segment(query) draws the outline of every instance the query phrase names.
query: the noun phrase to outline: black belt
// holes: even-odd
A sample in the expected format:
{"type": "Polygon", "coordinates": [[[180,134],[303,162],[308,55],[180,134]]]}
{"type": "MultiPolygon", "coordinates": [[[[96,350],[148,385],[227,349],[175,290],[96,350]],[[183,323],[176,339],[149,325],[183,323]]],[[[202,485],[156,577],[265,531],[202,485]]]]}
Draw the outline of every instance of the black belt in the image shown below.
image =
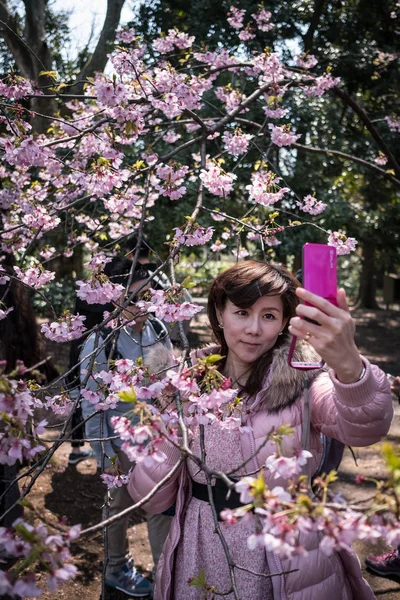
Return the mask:
{"type": "MultiPolygon", "coordinates": [[[[229,499],[228,497],[227,499],[228,489],[224,482],[218,479],[213,487],[211,486],[213,501],[215,506],[219,521],[221,521],[220,514],[222,510],[227,508],[232,509],[236,509],[244,504],[240,501],[240,494],[234,490],[230,491],[229,499]]],[[[193,497],[201,501],[209,503],[209,497],[207,485],[199,483],[192,479],[192,493],[193,497]]]]}

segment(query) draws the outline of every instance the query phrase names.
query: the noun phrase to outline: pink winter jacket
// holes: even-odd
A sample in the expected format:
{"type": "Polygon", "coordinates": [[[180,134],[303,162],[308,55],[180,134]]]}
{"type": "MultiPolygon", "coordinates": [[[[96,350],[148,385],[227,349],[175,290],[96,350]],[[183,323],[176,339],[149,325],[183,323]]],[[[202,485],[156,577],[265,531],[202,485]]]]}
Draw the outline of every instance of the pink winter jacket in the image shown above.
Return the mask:
{"type": "MultiPolygon", "coordinates": [[[[384,373],[362,357],[366,370],[362,380],[352,384],[341,384],[332,371],[315,374],[296,370],[287,366],[287,346],[276,350],[262,390],[258,393],[247,416],[247,424],[251,432],[242,433],[242,448],[244,459],[248,458],[264,443],[266,434],[274,427],[289,423],[295,430],[295,435],[287,439],[287,455],[293,454],[294,449],[301,447],[303,416],[302,392],[307,378],[309,383],[310,419],[311,427],[310,431],[311,473],[315,472],[321,459],[320,432],[351,446],[366,446],[376,443],[388,432],[393,413],[390,385],[384,373]]],[[[327,558],[319,548],[318,533],[300,534],[299,542],[309,551],[306,558],[297,556],[290,559],[282,559],[270,552],[266,553],[269,571],[274,573],[297,569],[296,572],[272,578],[274,600],[319,600],[332,597],[332,580],[337,585],[345,576],[351,589],[352,600],[372,600],[376,597],[363,577],[359,560],[353,551],[340,551],[327,558]]],[[[157,514],[163,512],[176,502],[176,513],[158,565],[154,600],[183,600],[173,598],[172,577],[174,566],[174,553],[179,543],[185,509],[191,498],[191,481],[184,463],[170,480],[143,507],[150,513],[157,514]]],[[[142,463],[135,466],[128,487],[129,492],[135,502],[147,495],[171,470],[180,458],[180,450],[165,443],[163,450],[167,456],[166,462],[148,468],[142,463]]],[[[269,456],[275,452],[274,444],[266,443],[248,465],[248,472],[259,470],[269,456]]],[[[270,487],[285,485],[285,481],[272,480],[265,471],[266,482],[270,487]]],[[[347,600],[349,595],[343,592],[343,596],[334,600],[347,600]]],[[[212,348],[208,352],[214,352],[219,349],[212,348]]]]}

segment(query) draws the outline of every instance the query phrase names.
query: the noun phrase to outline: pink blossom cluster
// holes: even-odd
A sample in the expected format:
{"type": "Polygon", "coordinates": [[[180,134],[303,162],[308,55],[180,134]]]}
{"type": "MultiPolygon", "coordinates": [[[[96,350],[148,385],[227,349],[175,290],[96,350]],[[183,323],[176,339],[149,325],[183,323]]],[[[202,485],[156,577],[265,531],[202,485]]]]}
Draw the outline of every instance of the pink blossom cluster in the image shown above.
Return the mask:
{"type": "Polygon", "coordinates": [[[240,130],[236,130],[234,133],[228,132],[230,131],[225,131],[222,138],[226,149],[228,153],[234,156],[239,156],[246,153],[248,149],[250,141],[254,136],[250,134],[243,134],[240,130]]]}
{"type": "Polygon", "coordinates": [[[100,251],[101,252],[94,253],[91,258],[88,262],[84,263],[84,266],[94,274],[100,274],[103,270],[106,264],[110,263],[113,259],[109,256],[106,256],[104,252],[100,251]]]}
{"type": "Polygon", "coordinates": [[[116,32],[116,39],[121,42],[127,44],[129,44],[135,39],[136,35],[134,28],[123,27],[116,32]]]}
{"type": "Polygon", "coordinates": [[[23,271],[18,267],[13,267],[16,273],[18,278],[25,284],[37,290],[41,288],[51,281],[55,278],[55,273],[44,269],[41,265],[34,267],[30,267],[23,271]]]}
{"type": "MultiPolygon", "coordinates": [[[[237,108],[241,103],[246,98],[244,94],[237,90],[233,89],[229,87],[217,87],[215,90],[215,94],[218,99],[225,104],[226,111],[229,112],[237,108]]],[[[246,108],[241,111],[246,112],[249,110],[246,108]]]]}
{"type": "Polygon", "coordinates": [[[243,28],[243,21],[245,13],[245,9],[239,9],[233,6],[231,6],[229,11],[228,14],[227,20],[230,25],[235,29],[239,29],[243,28]]]}
{"type": "Polygon", "coordinates": [[[150,301],[140,301],[137,303],[137,307],[147,312],[154,313],[156,317],[167,322],[172,322],[189,320],[196,314],[202,310],[202,307],[189,302],[175,303],[168,300],[166,291],[162,290],[156,290],[150,289],[151,298],[150,301]]]}
{"type": "Polygon", "coordinates": [[[218,252],[222,251],[227,248],[226,244],[222,243],[221,240],[217,239],[215,243],[210,246],[210,250],[214,252],[218,252]]]}
{"type": "Polygon", "coordinates": [[[3,375],[0,378],[1,383],[0,400],[0,413],[5,413],[8,417],[2,421],[2,430],[0,434],[0,464],[14,465],[17,461],[22,463],[24,459],[29,460],[37,454],[45,449],[38,438],[45,430],[45,426],[48,422],[44,420],[33,424],[29,438],[26,434],[28,425],[28,420],[32,419],[35,407],[41,407],[42,403],[29,391],[27,385],[21,380],[10,379],[3,375]]]}
{"type": "Polygon", "coordinates": [[[163,181],[162,185],[155,185],[161,194],[168,197],[172,200],[179,200],[186,192],[186,188],[183,184],[184,178],[189,170],[189,167],[185,166],[178,166],[175,168],[172,166],[163,164],[159,164],[156,169],[157,176],[163,181]]]}
{"type": "Polygon", "coordinates": [[[263,109],[265,115],[271,118],[278,119],[283,118],[288,113],[288,109],[283,108],[279,107],[275,108],[271,108],[270,106],[264,106],[263,109]]]}
{"type": "Polygon", "coordinates": [[[230,55],[228,50],[224,49],[219,50],[214,52],[209,51],[199,52],[195,52],[193,55],[195,59],[202,63],[205,63],[215,68],[237,64],[238,60],[233,56],[230,55]]]}
{"type": "Polygon", "coordinates": [[[226,173],[222,171],[220,167],[214,164],[210,164],[209,168],[200,170],[200,178],[206,188],[210,193],[220,197],[227,197],[233,189],[233,182],[237,179],[237,175],[233,173],[226,173]]]}
{"type": "Polygon", "coordinates": [[[296,203],[302,211],[314,215],[318,215],[322,213],[326,209],[327,205],[321,201],[318,201],[315,197],[311,195],[306,195],[302,201],[297,201],[296,203]]]}
{"type": "Polygon", "coordinates": [[[131,420],[124,416],[112,416],[111,421],[115,432],[123,440],[122,449],[128,457],[131,462],[143,462],[149,466],[166,461],[166,453],[159,448],[163,441],[162,432],[170,438],[176,441],[177,439],[176,433],[171,430],[168,424],[168,419],[162,419],[159,411],[154,405],[143,403],[138,403],[137,410],[141,411],[141,420],[139,424],[133,424],[131,420]]]}
{"type": "Polygon", "coordinates": [[[53,396],[46,396],[45,399],[44,407],[50,409],[54,414],[62,416],[68,416],[74,408],[74,403],[67,392],[61,392],[63,393],[53,396]]]}
{"type": "Polygon", "coordinates": [[[251,184],[246,186],[246,188],[249,192],[249,197],[257,203],[267,206],[274,204],[282,199],[285,194],[290,191],[289,188],[279,188],[278,184],[280,179],[271,172],[263,170],[252,172],[251,180],[251,184]]]}
{"type": "Polygon", "coordinates": [[[6,82],[0,80],[0,96],[13,100],[20,99],[29,95],[38,94],[42,93],[38,91],[35,92],[30,81],[25,79],[21,77],[13,76],[15,77],[8,77],[6,82]]]}
{"type": "Polygon", "coordinates": [[[271,141],[275,144],[280,147],[289,146],[296,142],[301,136],[293,133],[287,126],[276,126],[270,123],[268,126],[271,132],[271,141]]]}
{"type": "Polygon", "coordinates": [[[297,475],[301,474],[304,466],[306,465],[308,459],[312,457],[312,455],[309,451],[301,450],[294,456],[289,457],[276,454],[273,454],[268,457],[265,464],[267,470],[271,472],[273,478],[277,479],[281,478],[288,479],[292,479],[297,475]]]}
{"type": "Polygon", "coordinates": [[[256,22],[257,26],[259,30],[265,32],[269,31],[275,27],[270,21],[272,14],[270,11],[266,11],[265,9],[261,8],[258,12],[251,15],[256,22]]]}
{"type": "Polygon", "coordinates": [[[97,98],[97,102],[101,105],[109,107],[114,107],[119,104],[127,101],[129,96],[127,88],[123,83],[107,81],[105,77],[97,77],[94,84],[94,92],[97,98]]]}
{"type": "Polygon", "coordinates": [[[181,373],[171,370],[167,372],[166,379],[172,387],[179,391],[180,397],[184,404],[185,423],[189,426],[200,424],[206,424],[211,422],[218,423],[221,428],[232,429],[241,427],[240,408],[238,403],[234,409],[232,403],[237,395],[237,389],[232,388],[231,381],[215,373],[215,363],[212,358],[201,359],[193,369],[185,368],[181,373]],[[204,385],[198,385],[196,377],[202,379],[204,385]]]}
{"type": "Polygon", "coordinates": [[[104,304],[110,302],[116,302],[121,296],[124,293],[125,289],[122,285],[113,283],[105,276],[103,275],[99,277],[95,276],[85,281],[80,280],[75,283],[79,288],[77,292],[77,295],[80,299],[85,301],[89,304],[104,304]]]}
{"type": "Polygon", "coordinates": [[[300,55],[296,57],[296,65],[301,68],[304,69],[310,69],[317,65],[318,64],[318,60],[317,59],[314,55],[307,54],[305,55],[300,55]]]}
{"type": "Polygon", "coordinates": [[[50,340],[58,342],[65,342],[80,338],[86,329],[82,321],[86,320],[86,316],[82,316],[78,314],[73,315],[70,313],[66,313],[60,320],[49,323],[43,323],[41,326],[42,333],[50,340]]]}
{"type": "Polygon", "coordinates": [[[117,488],[126,485],[129,481],[129,476],[124,474],[120,473],[116,475],[112,475],[111,473],[103,473],[99,476],[107,487],[107,489],[117,488]]]}
{"type": "Polygon", "coordinates": [[[319,97],[323,95],[327,91],[332,88],[336,86],[340,83],[340,78],[336,77],[336,78],[332,77],[329,73],[324,75],[316,78],[313,86],[305,88],[304,89],[305,94],[310,97],[319,97]]]}
{"type": "Polygon", "coordinates": [[[346,235],[339,231],[340,232],[334,232],[329,235],[328,240],[328,245],[335,247],[338,255],[343,255],[348,254],[356,249],[356,244],[358,243],[356,239],[351,237],[347,237],[346,235]]]}
{"type": "Polygon", "coordinates": [[[384,154],[380,152],[378,156],[378,157],[375,158],[375,163],[381,166],[387,165],[386,164],[388,159],[387,158],[384,154]]]}
{"type": "Polygon", "coordinates": [[[155,93],[153,88],[150,100],[153,107],[159,109],[170,119],[172,119],[180,115],[185,109],[194,110],[201,108],[201,98],[204,92],[211,88],[212,83],[209,79],[197,77],[193,75],[189,77],[182,73],[179,73],[171,67],[167,69],[163,69],[156,67],[154,70],[153,84],[159,93],[155,93]]]}
{"type": "Polygon", "coordinates": [[[161,54],[172,52],[174,48],[183,49],[187,49],[191,47],[195,39],[195,36],[190,36],[183,32],[181,32],[175,29],[169,29],[167,36],[159,38],[152,43],[157,52],[161,54]]]}
{"type": "Polygon", "coordinates": [[[43,235],[45,233],[54,229],[58,226],[61,221],[59,217],[55,216],[51,216],[46,208],[42,206],[37,206],[35,210],[30,213],[23,215],[21,219],[25,226],[36,232],[35,233],[36,239],[40,239],[43,235]]]}
{"type": "Polygon", "coordinates": [[[44,167],[52,154],[51,150],[40,146],[32,136],[29,136],[22,139],[10,139],[2,140],[2,144],[5,152],[5,159],[10,165],[18,167],[31,167],[35,166],[40,167],[44,167]]]}
{"type": "Polygon", "coordinates": [[[255,38],[257,36],[253,33],[252,33],[250,25],[247,26],[247,27],[243,29],[239,32],[238,36],[241,41],[247,41],[255,38]]]}
{"type": "Polygon", "coordinates": [[[24,598],[35,598],[43,594],[41,580],[32,572],[34,567],[40,566],[40,571],[45,574],[45,582],[50,591],[54,592],[58,585],[67,581],[73,580],[77,574],[77,567],[71,563],[70,544],[80,536],[80,525],[75,525],[65,533],[56,533],[50,532],[45,524],[33,525],[22,519],[17,519],[10,529],[0,527],[0,552],[5,552],[19,560],[8,570],[0,570],[0,596],[6,596],[24,598]]]}
{"type": "Polygon", "coordinates": [[[202,228],[204,227],[197,226],[197,227],[185,233],[179,228],[174,228],[175,234],[174,238],[174,242],[185,246],[192,246],[203,245],[207,243],[212,238],[214,231],[213,227],[202,228]]]}
{"type": "Polygon", "coordinates": [[[396,119],[389,116],[387,116],[386,119],[386,121],[389,127],[390,131],[395,132],[400,132],[400,119],[396,119]]]}

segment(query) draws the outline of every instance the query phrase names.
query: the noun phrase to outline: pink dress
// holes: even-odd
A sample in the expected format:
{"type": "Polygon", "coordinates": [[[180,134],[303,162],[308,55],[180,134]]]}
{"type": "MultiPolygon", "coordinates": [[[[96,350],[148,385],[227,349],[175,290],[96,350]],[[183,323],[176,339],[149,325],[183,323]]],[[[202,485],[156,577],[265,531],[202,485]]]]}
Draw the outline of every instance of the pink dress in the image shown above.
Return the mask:
{"type": "MultiPolygon", "coordinates": [[[[207,585],[215,586],[217,592],[227,593],[232,587],[227,561],[219,536],[215,531],[211,508],[208,503],[192,498],[186,512],[181,538],[176,552],[173,600],[204,600],[204,590],[187,585],[189,579],[200,574],[200,569],[204,569],[207,585]]],[[[249,550],[247,546],[247,537],[255,531],[254,521],[244,519],[233,525],[229,526],[220,520],[221,530],[227,542],[234,564],[249,570],[253,573],[237,568],[234,570],[239,597],[243,600],[273,600],[271,579],[252,573],[268,574],[267,563],[264,549],[249,550]]],[[[222,429],[218,423],[205,425],[205,434],[206,462],[209,468],[228,473],[244,461],[242,453],[239,430],[222,429]]],[[[193,460],[187,460],[190,475],[195,481],[205,484],[206,480],[203,471],[199,471],[193,460]]],[[[191,446],[192,452],[200,457],[201,453],[199,431],[195,427],[194,440],[191,446]]],[[[234,599],[234,593],[222,597],[228,600],[234,599]]],[[[235,477],[246,472],[243,470],[234,474],[235,477]]]]}

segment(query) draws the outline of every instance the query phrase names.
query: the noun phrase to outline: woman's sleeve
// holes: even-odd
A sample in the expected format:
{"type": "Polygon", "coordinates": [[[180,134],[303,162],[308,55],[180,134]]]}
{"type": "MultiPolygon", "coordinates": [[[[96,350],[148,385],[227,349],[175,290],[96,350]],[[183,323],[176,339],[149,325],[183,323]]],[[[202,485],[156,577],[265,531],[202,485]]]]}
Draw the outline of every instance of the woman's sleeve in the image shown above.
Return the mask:
{"type": "MultiPolygon", "coordinates": [[[[135,502],[139,501],[150,493],[158,483],[159,483],[170,473],[181,457],[180,449],[165,442],[164,442],[157,448],[164,452],[167,458],[164,462],[148,466],[143,462],[136,464],[132,471],[128,485],[128,491],[135,502]]],[[[172,506],[176,500],[179,484],[179,475],[184,465],[184,461],[182,464],[172,476],[143,506],[146,511],[152,514],[160,514],[172,506]]]]}
{"type": "Polygon", "coordinates": [[[361,357],[365,367],[365,373],[359,381],[349,384],[340,383],[332,370],[319,376],[310,387],[310,416],[312,426],[323,433],[346,444],[356,446],[367,446],[377,442],[388,432],[393,415],[393,406],[389,382],[382,370],[375,365],[371,365],[367,359],[361,357]]]}

